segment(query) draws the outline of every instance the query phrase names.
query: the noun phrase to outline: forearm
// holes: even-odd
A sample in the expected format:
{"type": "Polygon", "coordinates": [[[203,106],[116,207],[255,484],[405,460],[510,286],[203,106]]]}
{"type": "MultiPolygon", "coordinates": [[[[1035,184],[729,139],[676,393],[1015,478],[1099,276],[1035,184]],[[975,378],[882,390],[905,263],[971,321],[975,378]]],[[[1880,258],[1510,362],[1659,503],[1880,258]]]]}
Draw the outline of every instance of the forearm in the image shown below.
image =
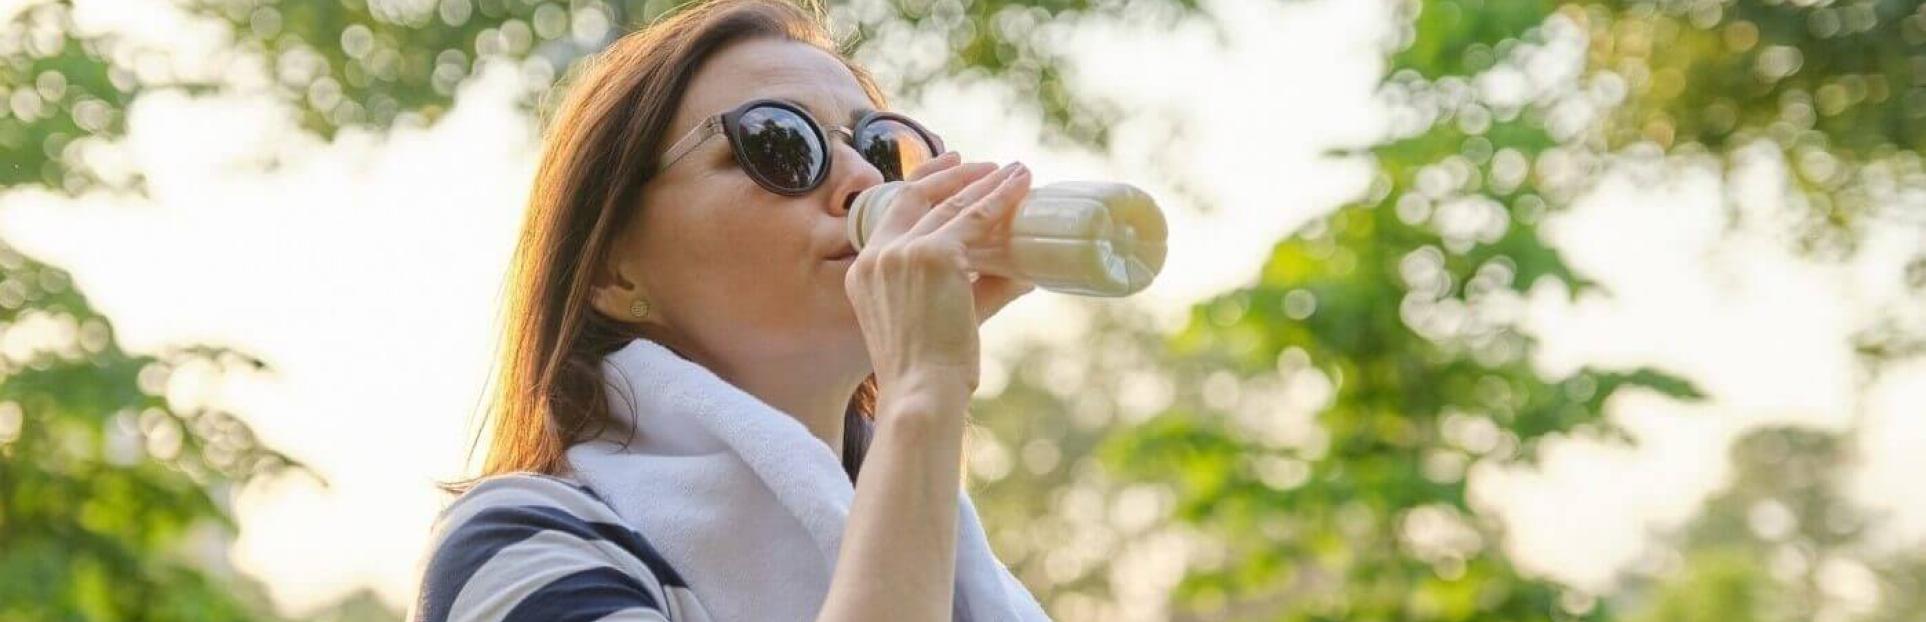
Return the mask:
{"type": "Polygon", "coordinates": [[[840,548],[837,568],[819,620],[840,622],[864,620],[949,620],[954,587],[956,527],[964,412],[968,402],[968,391],[919,383],[903,383],[895,393],[888,384],[879,398],[876,432],[864,464],[840,548]]]}

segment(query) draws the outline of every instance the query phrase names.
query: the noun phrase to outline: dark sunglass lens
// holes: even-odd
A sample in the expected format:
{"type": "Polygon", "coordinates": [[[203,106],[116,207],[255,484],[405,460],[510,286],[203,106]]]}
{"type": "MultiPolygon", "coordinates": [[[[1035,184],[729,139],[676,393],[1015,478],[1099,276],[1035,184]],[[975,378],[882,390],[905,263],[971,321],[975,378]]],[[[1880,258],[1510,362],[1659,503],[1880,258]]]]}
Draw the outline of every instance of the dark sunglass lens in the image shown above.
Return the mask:
{"type": "Polygon", "coordinates": [[[745,112],[739,121],[740,147],[751,166],[769,182],[786,189],[803,189],[818,176],[825,162],[823,146],[807,121],[793,111],[776,107],[760,107],[745,112]]]}
{"type": "Polygon", "coordinates": [[[883,119],[868,124],[854,142],[857,149],[863,157],[882,172],[886,180],[894,181],[903,179],[906,173],[914,170],[919,164],[934,157],[931,145],[913,128],[897,120],[883,119]]]}

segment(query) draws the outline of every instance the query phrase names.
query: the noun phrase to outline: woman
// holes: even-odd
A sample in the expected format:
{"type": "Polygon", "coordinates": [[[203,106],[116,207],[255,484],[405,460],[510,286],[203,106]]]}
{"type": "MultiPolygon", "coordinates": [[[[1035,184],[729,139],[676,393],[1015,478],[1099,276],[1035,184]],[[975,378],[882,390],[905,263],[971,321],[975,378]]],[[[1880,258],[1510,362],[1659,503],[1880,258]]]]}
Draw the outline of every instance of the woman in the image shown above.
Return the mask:
{"type": "Polygon", "coordinates": [[[411,620],[837,620],[1044,619],[1033,597],[989,553],[959,475],[966,406],[978,380],[978,325],[1033,284],[968,272],[965,253],[997,244],[1031,182],[1024,167],[965,162],[916,121],[888,111],[874,80],[833,46],[815,6],[807,11],[778,0],[720,0],[684,9],[618,41],[579,68],[548,128],[542,158],[510,276],[506,328],[488,425],[491,441],[481,476],[448,487],[461,495],[437,519],[411,620]],[[860,254],[844,237],[848,206],[859,191],[898,178],[909,182],[860,254]]]}

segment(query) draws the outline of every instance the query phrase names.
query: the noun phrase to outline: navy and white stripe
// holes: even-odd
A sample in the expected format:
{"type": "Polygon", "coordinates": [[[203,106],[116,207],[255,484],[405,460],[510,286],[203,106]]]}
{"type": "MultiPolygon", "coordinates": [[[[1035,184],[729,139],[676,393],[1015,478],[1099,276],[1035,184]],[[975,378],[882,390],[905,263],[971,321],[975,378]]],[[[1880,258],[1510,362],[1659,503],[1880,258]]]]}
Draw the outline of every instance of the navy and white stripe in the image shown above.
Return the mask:
{"type": "Polygon", "coordinates": [[[683,579],[641,535],[628,527],[593,491],[569,479],[530,473],[493,476],[475,485],[444,509],[435,523],[418,596],[407,618],[414,622],[616,621],[621,622],[707,622],[708,618],[683,579]]]}

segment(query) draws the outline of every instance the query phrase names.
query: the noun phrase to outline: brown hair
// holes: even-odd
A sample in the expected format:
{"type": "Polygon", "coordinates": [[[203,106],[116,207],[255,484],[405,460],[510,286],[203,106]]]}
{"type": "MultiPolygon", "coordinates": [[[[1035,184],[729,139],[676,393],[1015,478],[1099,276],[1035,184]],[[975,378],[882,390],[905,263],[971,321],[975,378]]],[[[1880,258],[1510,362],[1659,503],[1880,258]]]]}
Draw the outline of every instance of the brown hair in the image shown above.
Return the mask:
{"type": "MultiPolygon", "coordinates": [[[[599,315],[587,303],[592,273],[605,259],[614,235],[626,227],[639,209],[640,188],[652,178],[661,155],[658,149],[695,73],[706,59],[732,42],[758,38],[775,38],[813,45],[844,61],[878,109],[885,109],[885,98],[869,73],[853,63],[827,32],[823,8],[812,0],[714,0],[687,5],[618,40],[570,70],[565,96],[546,125],[541,159],[505,285],[504,324],[483,426],[475,434],[491,439],[479,476],[441,486],[449,492],[462,492],[485,477],[512,472],[568,473],[565,449],[600,434],[612,422],[599,367],[603,357],[642,335],[641,329],[599,315]]],[[[871,436],[878,385],[873,374],[860,385],[846,408],[842,457],[843,467],[854,482],[871,436]]]]}

